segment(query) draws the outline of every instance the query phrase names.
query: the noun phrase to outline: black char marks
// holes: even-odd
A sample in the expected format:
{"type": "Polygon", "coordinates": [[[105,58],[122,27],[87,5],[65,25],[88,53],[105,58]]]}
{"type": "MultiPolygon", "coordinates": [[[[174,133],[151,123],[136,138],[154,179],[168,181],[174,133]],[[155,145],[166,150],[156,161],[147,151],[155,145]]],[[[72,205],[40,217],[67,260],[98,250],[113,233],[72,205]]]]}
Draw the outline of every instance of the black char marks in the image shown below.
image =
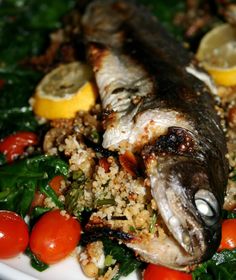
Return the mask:
{"type": "Polygon", "coordinates": [[[167,134],[160,136],[159,138],[154,145],[146,145],[143,150],[142,153],[143,157],[147,159],[148,155],[154,154],[164,156],[167,154],[183,155],[188,156],[194,155],[193,154],[197,145],[196,144],[191,133],[191,132],[179,127],[169,127],[168,130],[167,134]]]}

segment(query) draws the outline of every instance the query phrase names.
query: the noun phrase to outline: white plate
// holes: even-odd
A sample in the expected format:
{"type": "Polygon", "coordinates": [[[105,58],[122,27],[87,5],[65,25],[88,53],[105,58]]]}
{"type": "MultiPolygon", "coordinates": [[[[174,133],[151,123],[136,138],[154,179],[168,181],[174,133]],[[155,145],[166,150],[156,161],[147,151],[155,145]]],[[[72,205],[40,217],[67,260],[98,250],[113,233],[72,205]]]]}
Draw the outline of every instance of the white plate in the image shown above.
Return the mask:
{"type": "MultiPolygon", "coordinates": [[[[30,266],[30,262],[28,257],[22,254],[12,259],[6,260],[0,260],[0,280],[38,280],[36,279],[44,280],[91,280],[91,278],[85,277],[75,257],[69,257],[61,262],[52,266],[43,272],[39,272],[30,266]]],[[[140,280],[138,273],[133,273],[126,277],[121,277],[122,280],[140,280]]]]}

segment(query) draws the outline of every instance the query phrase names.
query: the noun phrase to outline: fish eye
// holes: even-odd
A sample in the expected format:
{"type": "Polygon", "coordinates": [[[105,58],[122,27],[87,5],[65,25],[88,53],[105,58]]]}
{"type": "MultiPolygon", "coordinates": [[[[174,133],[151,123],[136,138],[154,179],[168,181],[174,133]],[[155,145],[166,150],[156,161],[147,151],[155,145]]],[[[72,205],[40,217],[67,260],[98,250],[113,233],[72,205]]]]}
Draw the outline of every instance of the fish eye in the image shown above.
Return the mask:
{"type": "Polygon", "coordinates": [[[208,203],[208,202],[202,199],[196,199],[195,202],[197,208],[200,214],[205,216],[208,217],[212,217],[214,216],[214,212],[212,211],[211,207],[208,203]]]}
{"type": "Polygon", "coordinates": [[[197,191],[194,197],[196,207],[201,216],[206,223],[210,225],[211,224],[215,222],[219,216],[219,206],[217,200],[214,195],[210,191],[202,189],[198,191],[197,191]]]}

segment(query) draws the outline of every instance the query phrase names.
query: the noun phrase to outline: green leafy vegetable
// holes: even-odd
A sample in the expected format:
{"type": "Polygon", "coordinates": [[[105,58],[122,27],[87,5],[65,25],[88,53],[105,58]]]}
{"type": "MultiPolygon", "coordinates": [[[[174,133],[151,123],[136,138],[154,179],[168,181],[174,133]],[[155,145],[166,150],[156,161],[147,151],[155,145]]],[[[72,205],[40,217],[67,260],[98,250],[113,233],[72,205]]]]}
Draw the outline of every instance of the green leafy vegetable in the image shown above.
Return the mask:
{"type": "Polygon", "coordinates": [[[49,1],[45,0],[38,1],[30,0],[5,0],[0,2],[0,80],[4,82],[0,89],[0,139],[18,130],[32,131],[36,131],[37,127],[36,121],[32,113],[29,109],[20,111],[20,107],[29,107],[28,100],[32,95],[37,84],[42,77],[42,73],[25,69],[21,62],[25,59],[29,57],[41,54],[48,44],[50,31],[54,29],[59,28],[62,24],[62,16],[68,12],[75,4],[76,0],[61,1],[63,0],[53,0],[49,1]]]}
{"type": "Polygon", "coordinates": [[[117,280],[118,279],[122,276],[126,276],[130,274],[133,271],[138,268],[142,265],[142,262],[138,261],[133,252],[126,247],[117,243],[117,242],[113,241],[109,239],[104,239],[103,242],[105,256],[112,256],[108,258],[112,257],[113,261],[116,260],[116,265],[118,262],[119,266],[119,270],[118,273],[113,279],[113,280],[117,280]]]}
{"type": "Polygon", "coordinates": [[[41,207],[37,206],[33,208],[30,214],[30,218],[31,220],[35,220],[45,213],[51,210],[51,208],[45,207],[41,207]]]}
{"type": "Polygon", "coordinates": [[[27,248],[25,252],[26,255],[30,258],[31,262],[30,262],[32,267],[37,270],[41,272],[45,270],[50,266],[46,264],[41,261],[33,254],[29,248],[27,248]]]}
{"type": "Polygon", "coordinates": [[[154,0],[142,0],[139,2],[141,2],[151,9],[151,10],[158,18],[167,29],[168,30],[174,35],[178,38],[181,39],[183,38],[183,32],[182,28],[178,27],[173,24],[173,20],[176,13],[180,11],[184,11],[186,3],[185,2],[187,1],[181,0],[177,1],[173,0],[158,1],[154,0]]]}
{"type": "MultiPolygon", "coordinates": [[[[59,158],[43,155],[19,161],[11,165],[7,165],[0,168],[0,209],[5,209],[17,212],[24,217],[27,213],[34,196],[35,191],[37,187],[47,186],[49,182],[53,177],[60,174],[66,176],[67,176],[68,172],[68,167],[66,163],[59,158]]],[[[47,195],[54,198],[50,192],[47,187],[47,191],[43,192],[47,195]]]]}
{"type": "Polygon", "coordinates": [[[34,89],[35,85],[39,80],[41,76],[39,73],[31,71],[15,69],[0,69],[0,78],[4,80],[4,85],[0,91],[0,139],[16,131],[22,130],[23,131],[34,131],[38,128],[38,124],[29,106],[28,101],[34,89]]]}
{"type": "Polygon", "coordinates": [[[232,250],[225,250],[220,253],[216,253],[212,258],[212,259],[206,262],[201,265],[194,271],[192,275],[194,280],[232,280],[236,279],[236,249],[232,250]]]}
{"type": "Polygon", "coordinates": [[[64,207],[63,203],[59,200],[57,195],[53,189],[52,189],[48,183],[48,182],[47,178],[46,180],[42,180],[39,182],[39,186],[40,192],[44,194],[48,197],[50,197],[52,201],[56,206],[60,208],[64,208],[64,207]]]}
{"type": "Polygon", "coordinates": [[[33,208],[30,211],[30,217],[29,224],[29,228],[32,229],[35,224],[40,218],[41,216],[47,212],[51,211],[53,209],[48,207],[43,207],[37,206],[33,208]]]}
{"type": "Polygon", "coordinates": [[[0,166],[5,164],[6,162],[6,158],[4,154],[0,153],[0,166]]]}
{"type": "Polygon", "coordinates": [[[0,138],[3,138],[8,135],[14,132],[19,130],[30,131],[36,131],[38,124],[31,110],[30,110],[28,101],[34,90],[36,84],[39,80],[41,78],[41,74],[35,72],[17,68],[4,68],[4,69],[0,67],[0,79],[4,80],[4,84],[0,91],[0,138]]]}
{"type": "Polygon", "coordinates": [[[62,24],[61,17],[65,14],[74,6],[76,0],[69,0],[65,1],[59,0],[53,0],[49,1],[45,0],[38,1],[30,0],[5,0],[0,2],[0,63],[11,64],[16,64],[25,57],[36,55],[40,54],[47,43],[49,31],[60,27],[62,24]]]}
{"type": "Polygon", "coordinates": [[[35,87],[39,80],[43,75],[35,71],[31,71],[14,67],[4,68],[0,68],[0,79],[4,79],[4,84],[1,90],[0,101],[1,99],[0,105],[0,109],[3,110],[10,109],[14,108],[29,107],[28,101],[34,91],[35,87]]]}
{"type": "Polygon", "coordinates": [[[223,211],[222,215],[223,219],[236,219],[236,211],[229,211],[223,210],[223,211]]]}
{"type": "Polygon", "coordinates": [[[35,132],[39,126],[30,108],[26,107],[22,107],[24,108],[16,108],[6,109],[0,110],[0,139],[2,139],[8,135],[9,135],[17,131],[30,131],[35,132]]]}

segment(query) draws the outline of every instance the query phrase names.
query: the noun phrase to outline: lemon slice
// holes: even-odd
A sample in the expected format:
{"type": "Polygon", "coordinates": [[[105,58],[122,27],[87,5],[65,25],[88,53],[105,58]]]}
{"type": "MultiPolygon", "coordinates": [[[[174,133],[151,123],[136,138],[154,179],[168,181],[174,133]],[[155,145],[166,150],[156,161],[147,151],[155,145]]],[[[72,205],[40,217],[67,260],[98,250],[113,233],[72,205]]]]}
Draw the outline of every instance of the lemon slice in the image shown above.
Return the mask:
{"type": "Polygon", "coordinates": [[[228,24],[223,24],[216,27],[210,31],[205,35],[201,41],[196,55],[198,59],[202,64],[202,65],[211,75],[217,84],[225,86],[231,86],[236,85],[236,28],[228,24]]]}
{"type": "Polygon", "coordinates": [[[89,66],[78,62],[73,62],[68,64],[62,65],[56,68],[46,75],[39,84],[36,89],[36,91],[31,103],[34,113],[39,116],[48,119],[69,118],[73,118],[79,110],[89,110],[96,102],[97,93],[94,85],[91,81],[92,76],[92,72],[89,66]]]}

